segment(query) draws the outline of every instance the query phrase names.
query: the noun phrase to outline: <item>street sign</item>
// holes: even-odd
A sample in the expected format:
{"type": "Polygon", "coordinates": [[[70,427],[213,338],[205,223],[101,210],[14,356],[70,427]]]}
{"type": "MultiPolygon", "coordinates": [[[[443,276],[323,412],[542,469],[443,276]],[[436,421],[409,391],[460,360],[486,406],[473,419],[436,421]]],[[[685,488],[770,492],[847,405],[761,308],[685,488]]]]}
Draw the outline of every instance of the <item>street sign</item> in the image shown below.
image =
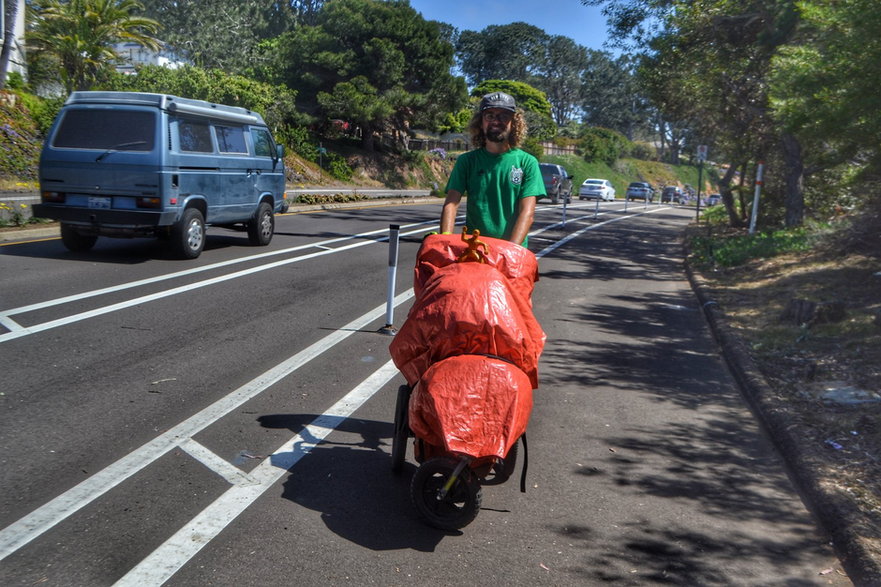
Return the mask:
{"type": "Polygon", "coordinates": [[[699,145],[697,148],[697,158],[699,162],[706,162],[708,149],[707,145],[699,145]]]}

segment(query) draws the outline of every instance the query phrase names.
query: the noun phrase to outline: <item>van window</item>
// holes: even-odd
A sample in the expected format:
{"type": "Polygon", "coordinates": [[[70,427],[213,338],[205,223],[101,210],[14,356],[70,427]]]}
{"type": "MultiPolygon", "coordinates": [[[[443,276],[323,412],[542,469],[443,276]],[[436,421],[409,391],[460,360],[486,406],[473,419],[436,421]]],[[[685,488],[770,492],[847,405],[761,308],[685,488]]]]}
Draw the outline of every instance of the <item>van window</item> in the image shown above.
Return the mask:
{"type": "Polygon", "coordinates": [[[243,127],[230,127],[217,125],[215,128],[219,151],[223,153],[247,154],[247,148],[245,142],[243,127]]]}
{"type": "Polygon", "coordinates": [[[109,149],[151,152],[154,146],[155,130],[155,112],[112,109],[69,109],[65,113],[54,138],[52,145],[57,148],[98,149],[104,150],[109,149]]]}
{"type": "Polygon", "coordinates": [[[274,155],[272,145],[272,140],[269,132],[263,129],[255,129],[251,129],[252,140],[254,144],[255,154],[257,156],[271,157],[274,155]]]}
{"type": "Polygon", "coordinates": [[[181,151],[209,153],[213,152],[213,148],[210,131],[209,123],[190,120],[179,120],[179,129],[180,147],[181,151]]]}

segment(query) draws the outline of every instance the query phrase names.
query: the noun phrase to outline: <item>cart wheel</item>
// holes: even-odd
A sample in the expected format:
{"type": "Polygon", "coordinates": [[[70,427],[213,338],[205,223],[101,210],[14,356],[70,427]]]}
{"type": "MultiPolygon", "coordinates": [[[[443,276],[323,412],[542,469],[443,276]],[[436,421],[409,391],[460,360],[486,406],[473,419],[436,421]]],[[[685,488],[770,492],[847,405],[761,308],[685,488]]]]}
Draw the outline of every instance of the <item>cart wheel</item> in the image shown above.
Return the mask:
{"type": "Polygon", "coordinates": [[[407,442],[410,435],[408,417],[408,412],[409,400],[412,389],[407,385],[403,385],[399,387],[396,401],[394,425],[394,433],[392,441],[392,471],[398,473],[401,471],[406,458],[407,446],[407,442]]]}
{"type": "Polygon", "coordinates": [[[462,529],[475,519],[480,509],[482,497],[481,486],[468,467],[463,469],[444,498],[439,497],[441,491],[457,467],[457,460],[447,457],[438,457],[427,461],[415,472],[411,484],[411,499],[420,515],[432,526],[447,531],[462,529]]]}

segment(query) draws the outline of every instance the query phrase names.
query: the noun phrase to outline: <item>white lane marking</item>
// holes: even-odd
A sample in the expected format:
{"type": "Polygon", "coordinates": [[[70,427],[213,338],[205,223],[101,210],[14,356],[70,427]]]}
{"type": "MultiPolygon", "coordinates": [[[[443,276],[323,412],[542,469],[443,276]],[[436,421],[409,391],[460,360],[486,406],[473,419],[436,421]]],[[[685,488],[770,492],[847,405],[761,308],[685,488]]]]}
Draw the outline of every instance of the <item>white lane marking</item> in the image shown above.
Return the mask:
{"type": "MultiPolygon", "coordinates": [[[[258,260],[268,257],[316,248],[335,250],[325,245],[357,239],[367,238],[389,232],[386,228],[357,234],[346,237],[341,237],[258,254],[229,260],[135,281],[46,301],[10,309],[0,312],[0,317],[10,316],[42,309],[71,302],[173,279],[202,272],[218,269],[236,264],[258,260]]],[[[406,229],[435,223],[433,221],[409,224],[402,227],[406,229]]],[[[384,238],[376,239],[372,242],[378,243],[388,240],[388,236],[384,238]]]]}
{"type": "MultiPolygon", "coordinates": [[[[387,304],[383,304],[332,333],[245,384],[228,395],[129,454],[0,531],[0,561],[93,501],[217,420],[295,371],[308,362],[374,321],[384,317],[387,304]]],[[[411,289],[395,297],[394,302],[396,306],[411,298],[414,293],[411,289]]]]}
{"type": "Polygon", "coordinates": [[[166,581],[224,529],[232,521],[286,474],[331,432],[349,417],[399,372],[390,360],[323,414],[311,422],[303,432],[291,438],[251,472],[250,476],[258,484],[243,486],[233,486],[114,584],[120,587],[141,587],[145,585],[161,585],[166,581]]]}
{"type": "Polygon", "coordinates": [[[201,463],[206,467],[219,475],[232,485],[249,485],[258,483],[242,470],[218,455],[203,445],[190,438],[178,445],[179,448],[201,463]]]}
{"type": "MultiPolygon", "coordinates": [[[[569,234],[553,244],[536,253],[536,257],[540,258],[552,252],[556,249],[588,231],[602,226],[608,224],[646,214],[648,214],[667,209],[668,208],[657,208],[652,210],[644,211],[624,216],[621,216],[594,224],[588,226],[575,232],[569,234]]],[[[548,227],[535,232],[536,235],[544,231],[548,227]]],[[[585,217],[578,221],[589,218],[585,217]]]]}
{"type": "MultiPolygon", "coordinates": [[[[381,242],[387,239],[382,239],[359,242],[323,251],[303,255],[289,259],[281,260],[204,280],[116,303],[54,320],[17,329],[0,335],[0,343],[73,323],[134,306],[194,290],[200,288],[275,268],[315,258],[381,242]]],[[[426,229],[422,229],[403,234],[406,235],[420,232],[426,229]]]]}
{"type": "Polygon", "coordinates": [[[23,327],[13,320],[12,320],[5,316],[0,315],[0,326],[2,326],[8,330],[15,331],[23,329],[23,327]]]}

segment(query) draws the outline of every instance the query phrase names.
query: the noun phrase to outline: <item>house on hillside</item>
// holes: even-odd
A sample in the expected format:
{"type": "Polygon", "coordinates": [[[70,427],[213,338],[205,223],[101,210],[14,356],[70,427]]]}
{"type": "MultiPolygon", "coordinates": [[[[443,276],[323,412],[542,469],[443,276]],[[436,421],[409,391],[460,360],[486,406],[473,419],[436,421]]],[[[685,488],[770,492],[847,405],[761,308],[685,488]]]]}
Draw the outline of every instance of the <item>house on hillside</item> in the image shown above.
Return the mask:
{"type": "Polygon", "coordinates": [[[149,65],[153,65],[165,67],[171,69],[176,69],[188,63],[169,50],[163,50],[156,52],[152,50],[135,43],[128,42],[115,44],[113,48],[120,57],[120,63],[117,64],[116,69],[118,72],[126,74],[133,74],[138,66],[149,65]]]}

